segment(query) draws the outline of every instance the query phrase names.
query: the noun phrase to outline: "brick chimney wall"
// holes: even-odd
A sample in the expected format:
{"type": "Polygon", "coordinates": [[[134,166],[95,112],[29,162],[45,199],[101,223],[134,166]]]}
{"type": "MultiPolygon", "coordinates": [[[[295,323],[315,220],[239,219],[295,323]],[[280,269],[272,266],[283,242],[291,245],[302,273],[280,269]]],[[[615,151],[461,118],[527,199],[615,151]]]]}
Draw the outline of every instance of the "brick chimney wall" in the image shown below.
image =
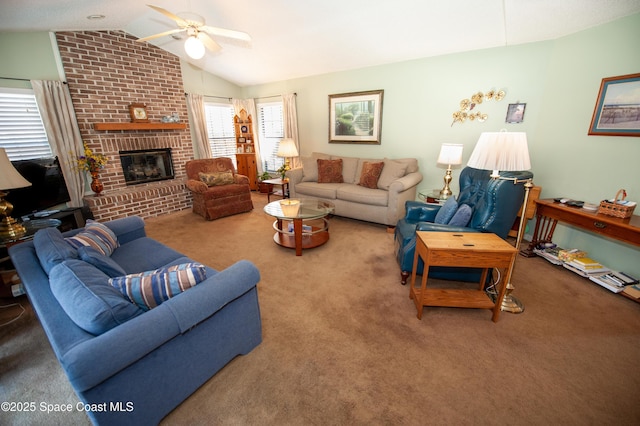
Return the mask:
{"type": "Polygon", "coordinates": [[[185,163],[194,157],[192,142],[189,130],[95,131],[93,125],[98,122],[131,122],[128,105],[135,103],[145,104],[148,117],[152,122],[160,122],[162,117],[177,112],[182,122],[188,122],[187,110],[179,59],[174,55],[147,43],[140,43],[133,37],[122,31],[81,31],[77,32],[57,32],[56,37],[63,66],[82,138],[91,149],[108,157],[108,163],[100,173],[100,179],[105,188],[100,196],[87,195],[84,200],[97,220],[108,220],[133,215],[148,217],[156,216],[190,208],[192,204],[192,197],[185,184],[186,178],[185,163]],[[171,148],[175,179],[138,185],[126,186],[118,152],[124,150],[171,148]]]}

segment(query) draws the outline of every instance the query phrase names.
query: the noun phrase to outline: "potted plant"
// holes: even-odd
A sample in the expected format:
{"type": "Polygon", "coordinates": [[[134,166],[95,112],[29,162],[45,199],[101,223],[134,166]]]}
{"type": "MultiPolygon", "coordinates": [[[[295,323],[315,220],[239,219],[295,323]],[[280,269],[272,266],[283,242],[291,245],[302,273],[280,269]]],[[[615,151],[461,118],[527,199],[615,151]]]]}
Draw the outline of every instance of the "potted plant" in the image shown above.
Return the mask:
{"type": "Polygon", "coordinates": [[[263,183],[264,180],[272,179],[269,173],[265,171],[258,177],[259,181],[258,185],[260,194],[261,193],[269,193],[270,191],[270,187],[271,185],[267,183],[263,183]]]}

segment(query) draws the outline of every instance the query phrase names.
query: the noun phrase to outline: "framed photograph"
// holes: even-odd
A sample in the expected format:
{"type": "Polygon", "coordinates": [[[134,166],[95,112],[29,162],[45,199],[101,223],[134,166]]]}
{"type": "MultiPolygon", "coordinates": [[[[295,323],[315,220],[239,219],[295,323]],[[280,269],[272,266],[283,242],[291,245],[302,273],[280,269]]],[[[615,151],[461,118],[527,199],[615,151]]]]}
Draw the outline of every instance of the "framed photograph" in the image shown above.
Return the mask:
{"type": "Polygon", "coordinates": [[[247,140],[243,137],[239,137],[238,140],[239,143],[245,143],[246,141],[247,140]]]}
{"type": "Polygon", "coordinates": [[[146,109],[146,105],[142,104],[129,104],[129,111],[131,119],[131,122],[149,122],[146,109]]]}
{"type": "Polygon", "coordinates": [[[509,104],[508,106],[505,123],[519,123],[523,122],[526,105],[526,103],[517,103],[515,104],[509,104]]]}
{"type": "Polygon", "coordinates": [[[607,78],[602,79],[598,96],[588,134],[593,135],[618,136],[640,136],[640,73],[607,78]]]}
{"type": "Polygon", "coordinates": [[[329,143],[381,144],[381,132],[383,97],[383,90],[369,91],[329,95],[329,143]]]}

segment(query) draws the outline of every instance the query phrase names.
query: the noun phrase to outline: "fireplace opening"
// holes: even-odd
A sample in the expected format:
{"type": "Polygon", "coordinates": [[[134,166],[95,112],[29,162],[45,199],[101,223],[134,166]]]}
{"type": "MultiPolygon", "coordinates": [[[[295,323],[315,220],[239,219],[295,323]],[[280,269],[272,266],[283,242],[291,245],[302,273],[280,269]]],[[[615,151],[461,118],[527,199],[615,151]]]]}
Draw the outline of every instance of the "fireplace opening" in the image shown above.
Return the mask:
{"type": "Polygon", "coordinates": [[[174,173],[172,161],[171,148],[164,149],[135,150],[131,151],[120,151],[119,154],[126,185],[133,185],[163,180],[174,179],[174,173]]]}

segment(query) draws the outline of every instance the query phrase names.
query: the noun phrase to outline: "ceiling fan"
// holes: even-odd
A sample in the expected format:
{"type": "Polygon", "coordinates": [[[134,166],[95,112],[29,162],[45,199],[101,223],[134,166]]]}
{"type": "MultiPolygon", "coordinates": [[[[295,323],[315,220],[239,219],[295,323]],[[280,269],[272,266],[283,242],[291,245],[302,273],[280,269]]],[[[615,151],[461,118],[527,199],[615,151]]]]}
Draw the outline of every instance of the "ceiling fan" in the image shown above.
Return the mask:
{"type": "Polygon", "coordinates": [[[186,31],[188,37],[185,43],[185,51],[192,59],[199,59],[203,57],[205,53],[205,47],[212,52],[219,52],[222,48],[211,36],[220,37],[237,40],[248,43],[251,42],[251,38],[247,33],[205,25],[205,21],[203,17],[193,14],[188,14],[193,16],[183,18],[160,7],[150,5],[146,5],[176,22],[179,28],[138,39],[139,42],[149,41],[149,40],[186,31]]]}

